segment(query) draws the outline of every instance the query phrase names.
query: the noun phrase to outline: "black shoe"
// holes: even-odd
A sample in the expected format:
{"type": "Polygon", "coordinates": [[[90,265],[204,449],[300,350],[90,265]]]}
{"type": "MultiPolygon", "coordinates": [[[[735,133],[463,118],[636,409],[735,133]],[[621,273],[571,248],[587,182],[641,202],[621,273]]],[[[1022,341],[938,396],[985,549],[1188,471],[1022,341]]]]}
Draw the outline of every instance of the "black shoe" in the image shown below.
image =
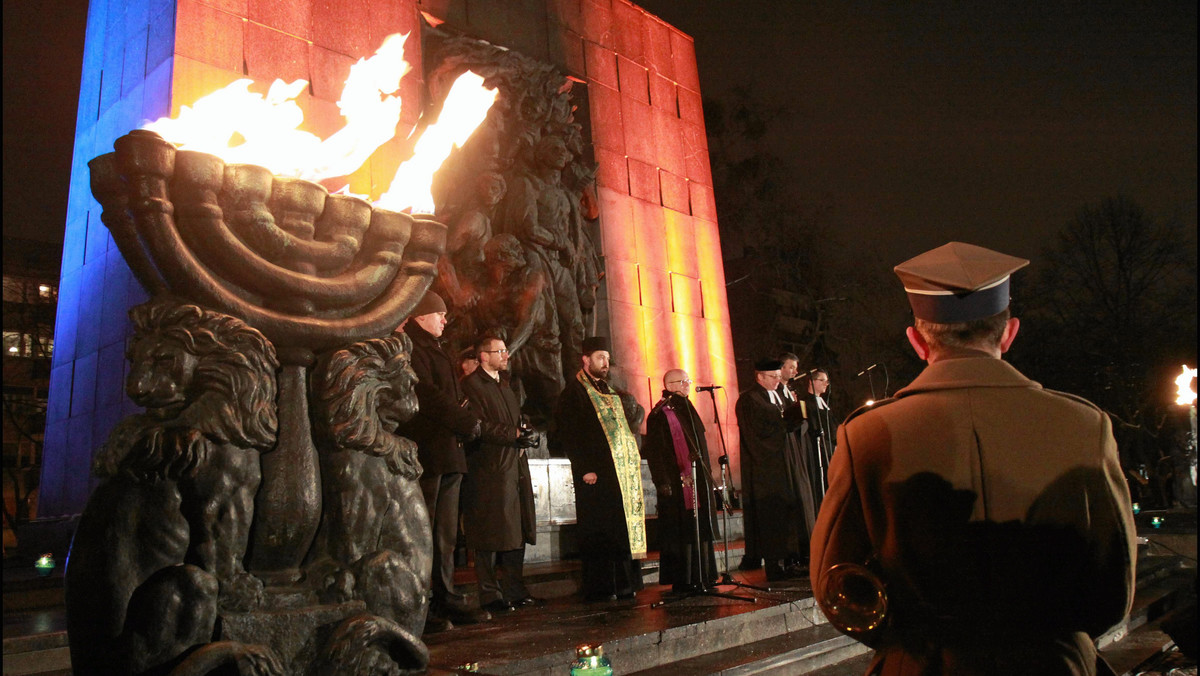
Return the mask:
{"type": "Polygon", "coordinates": [[[422,634],[433,634],[448,631],[454,628],[450,620],[440,616],[431,613],[427,616],[422,634]]]}
{"type": "Polygon", "coordinates": [[[531,596],[527,596],[512,602],[512,606],[517,608],[524,607],[538,607],[545,606],[548,602],[544,599],[531,596]]]}
{"type": "Polygon", "coordinates": [[[626,601],[635,600],[636,597],[636,593],[632,591],[616,595],[617,600],[626,601]]]}
{"type": "Polygon", "coordinates": [[[585,603],[599,603],[612,602],[617,600],[617,596],[610,594],[586,594],[584,598],[585,603]]]}
{"type": "Polygon", "coordinates": [[[752,559],[744,557],[738,566],[738,570],[743,571],[750,571],[762,569],[762,559],[752,559]]]}
{"type": "Polygon", "coordinates": [[[770,582],[781,582],[796,579],[793,573],[777,564],[773,564],[766,566],[766,579],[770,582]]]}
{"type": "Polygon", "coordinates": [[[482,623],[492,620],[491,616],[486,610],[464,606],[448,606],[441,608],[441,613],[455,624],[461,625],[482,623]]]}
{"type": "Polygon", "coordinates": [[[502,599],[498,599],[482,605],[482,609],[494,615],[498,615],[513,612],[515,609],[513,605],[502,599]]]}

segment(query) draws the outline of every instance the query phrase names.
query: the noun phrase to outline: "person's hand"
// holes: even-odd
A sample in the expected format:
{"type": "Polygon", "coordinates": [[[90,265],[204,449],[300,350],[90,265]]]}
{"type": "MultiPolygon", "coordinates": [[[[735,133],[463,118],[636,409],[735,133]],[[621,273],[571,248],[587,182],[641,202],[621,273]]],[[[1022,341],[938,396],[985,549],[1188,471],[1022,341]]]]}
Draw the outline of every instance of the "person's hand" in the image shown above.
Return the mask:
{"type": "Polygon", "coordinates": [[[521,449],[538,447],[540,444],[540,436],[535,429],[528,427],[521,427],[519,435],[515,442],[516,447],[521,449]]]}
{"type": "Polygon", "coordinates": [[[593,485],[597,482],[598,476],[595,472],[589,472],[582,476],[584,482],[589,485],[593,485]]]}
{"type": "Polygon", "coordinates": [[[658,486],[658,495],[668,497],[672,495],[672,490],[670,484],[663,484],[658,486]]]}

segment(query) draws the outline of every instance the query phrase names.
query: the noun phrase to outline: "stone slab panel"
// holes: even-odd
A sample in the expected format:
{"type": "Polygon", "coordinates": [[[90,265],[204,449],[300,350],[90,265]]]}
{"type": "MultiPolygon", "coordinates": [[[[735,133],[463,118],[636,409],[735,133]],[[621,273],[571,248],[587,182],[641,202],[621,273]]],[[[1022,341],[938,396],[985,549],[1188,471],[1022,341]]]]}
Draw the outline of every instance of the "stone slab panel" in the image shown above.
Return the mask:
{"type": "Polygon", "coordinates": [[[644,44],[645,30],[643,24],[646,14],[642,9],[622,0],[612,0],[612,9],[616,30],[616,48],[619,53],[639,63],[644,64],[644,44]]]}
{"type": "MultiPolygon", "coordinates": [[[[673,312],[695,318],[701,317],[702,307],[702,302],[700,293],[699,280],[682,274],[670,273],[670,280],[673,312]]],[[[702,333],[694,335],[697,341],[707,342],[706,337],[702,333]]]]}
{"type": "Polygon", "coordinates": [[[308,79],[310,73],[308,44],[305,39],[250,21],[246,26],[246,64],[247,76],[263,83],[269,83],[277,78],[289,82],[299,79],[308,79]]]}
{"type": "Polygon", "coordinates": [[[629,183],[629,192],[632,197],[657,205],[661,204],[658,170],[654,166],[630,157],[627,161],[629,183]]]}
{"type": "Polygon", "coordinates": [[[689,189],[692,215],[705,220],[715,223],[717,220],[717,215],[714,195],[712,187],[696,182],[689,182],[689,189]]]}
{"type": "Polygon", "coordinates": [[[665,170],[659,170],[658,174],[659,184],[659,190],[661,194],[661,203],[664,207],[684,215],[690,214],[690,194],[686,179],[670,172],[665,170]]]}
{"type": "Polygon", "coordinates": [[[615,49],[616,45],[614,20],[609,0],[581,0],[581,9],[583,24],[582,35],[587,39],[609,49],[615,49]]]}
{"type": "Polygon", "coordinates": [[[619,87],[621,94],[642,103],[649,104],[650,100],[648,77],[648,72],[646,68],[618,53],[617,60],[619,87]]]}
{"type": "Polygon", "coordinates": [[[650,108],[655,144],[657,151],[657,165],[678,176],[684,176],[686,172],[685,153],[679,120],[674,113],[655,108],[650,108]]]}
{"type": "Polygon", "coordinates": [[[674,78],[677,83],[695,91],[700,91],[700,86],[693,39],[673,27],[670,32],[670,40],[672,60],[674,68],[674,78]]]}
{"type": "MultiPolygon", "coordinates": [[[[314,40],[313,23],[316,18],[313,11],[313,0],[248,0],[247,15],[249,21],[304,40],[314,40]]],[[[322,16],[321,20],[326,20],[330,17],[322,16]]]]}
{"type": "Polygon", "coordinates": [[[643,41],[646,65],[657,73],[670,80],[674,80],[674,62],[671,52],[671,36],[672,28],[656,16],[647,14],[646,19],[643,23],[645,34],[643,41]]]}
{"type": "Polygon", "coordinates": [[[680,127],[685,158],[686,177],[691,181],[707,186],[713,186],[706,134],[702,126],[681,122],[680,127]]]}
{"type": "Polygon", "coordinates": [[[604,188],[628,195],[630,189],[627,162],[626,158],[622,154],[602,148],[596,147],[594,151],[594,158],[598,166],[597,173],[597,184],[604,188]]]}
{"type": "Polygon", "coordinates": [[[601,254],[608,258],[633,262],[637,262],[637,244],[633,209],[634,203],[629,196],[602,186],[598,191],[600,206],[601,244],[601,254]]]}
{"type": "Polygon", "coordinates": [[[244,22],[241,16],[226,12],[195,0],[179,0],[176,19],[176,30],[175,53],[220,69],[241,72],[244,50],[244,22]]]}
{"type": "Polygon", "coordinates": [[[373,43],[371,33],[371,13],[375,6],[392,3],[372,3],[367,0],[311,0],[311,38],[314,47],[321,47],[357,59],[374,53],[382,41],[373,43]]]}
{"type": "Polygon", "coordinates": [[[592,143],[598,148],[604,148],[620,154],[623,158],[625,151],[624,129],[622,115],[622,97],[616,89],[594,82],[589,82],[587,88],[592,137],[592,143]]]}
{"type": "Polygon", "coordinates": [[[620,362],[622,368],[630,372],[646,373],[644,353],[642,348],[644,331],[643,318],[643,307],[609,299],[609,307],[612,353],[620,362]]]}
{"type": "Polygon", "coordinates": [[[655,143],[652,109],[649,105],[626,96],[621,96],[621,111],[625,143],[625,154],[629,157],[658,167],[658,150],[655,143]]]}
{"type": "Polygon", "coordinates": [[[650,102],[653,107],[678,116],[677,87],[673,81],[650,69],[649,74],[650,102]]]}
{"type": "Polygon", "coordinates": [[[611,50],[593,41],[585,40],[584,47],[585,71],[590,80],[614,89],[619,88],[616,54],[611,50]]]}

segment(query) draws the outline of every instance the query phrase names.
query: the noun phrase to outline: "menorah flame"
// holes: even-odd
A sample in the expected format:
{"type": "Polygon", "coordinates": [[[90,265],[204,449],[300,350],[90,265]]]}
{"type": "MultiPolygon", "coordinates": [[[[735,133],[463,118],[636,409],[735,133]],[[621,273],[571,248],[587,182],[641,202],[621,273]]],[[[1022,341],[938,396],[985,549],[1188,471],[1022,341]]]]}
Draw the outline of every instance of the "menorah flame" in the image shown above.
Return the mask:
{"type": "Polygon", "coordinates": [[[1197,369],[1183,365],[1181,374],[1174,380],[1178,390],[1177,395],[1176,404],[1184,406],[1190,406],[1195,404],[1197,396],[1197,392],[1192,386],[1197,376],[1197,369]]]}
{"type": "MultiPolygon", "coordinates": [[[[351,69],[337,106],[346,122],[344,127],[324,140],[299,128],[305,115],[295,100],[309,83],[302,79],[289,83],[276,79],[265,96],[250,91],[255,81],[242,78],[182,108],[176,118],[160,118],[143,126],[183,149],[215,155],[229,163],[252,164],[268,168],[272,174],[317,182],[347,176],[364,164],[378,148],[395,137],[404,102],[394,94],[411,68],[403,56],[408,33],[388,36],[373,56],[359,60],[351,69]]],[[[416,213],[433,213],[434,205],[431,188],[433,175],[455,146],[461,146],[485,119],[499,92],[485,87],[483,78],[469,71],[459,76],[449,91],[437,120],[419,133],[412,158],[401,164],[384,194],[367,196],[380,200],[378,206],[397,211],[409,209],[416,213]]],[[[333,191],[342,193],[349,187],[344,185],[333,191]]]]}

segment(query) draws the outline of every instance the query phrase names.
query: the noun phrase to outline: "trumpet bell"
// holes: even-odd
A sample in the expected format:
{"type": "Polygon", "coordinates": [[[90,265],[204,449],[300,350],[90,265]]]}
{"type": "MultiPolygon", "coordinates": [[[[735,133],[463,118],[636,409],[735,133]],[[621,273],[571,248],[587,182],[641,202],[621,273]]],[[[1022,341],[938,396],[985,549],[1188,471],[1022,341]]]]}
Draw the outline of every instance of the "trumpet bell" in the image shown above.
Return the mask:
{"type": "Polygon", "coordinates": [[[849,633],[864,633],[874,630],[882,624],[887,614],[888,602],[885,586],[879,576],[866,566],[854,563],[843,563],[831,566],[824,578],[824,584],[816,599],[830,623],[840,630],[849,633]]]}

